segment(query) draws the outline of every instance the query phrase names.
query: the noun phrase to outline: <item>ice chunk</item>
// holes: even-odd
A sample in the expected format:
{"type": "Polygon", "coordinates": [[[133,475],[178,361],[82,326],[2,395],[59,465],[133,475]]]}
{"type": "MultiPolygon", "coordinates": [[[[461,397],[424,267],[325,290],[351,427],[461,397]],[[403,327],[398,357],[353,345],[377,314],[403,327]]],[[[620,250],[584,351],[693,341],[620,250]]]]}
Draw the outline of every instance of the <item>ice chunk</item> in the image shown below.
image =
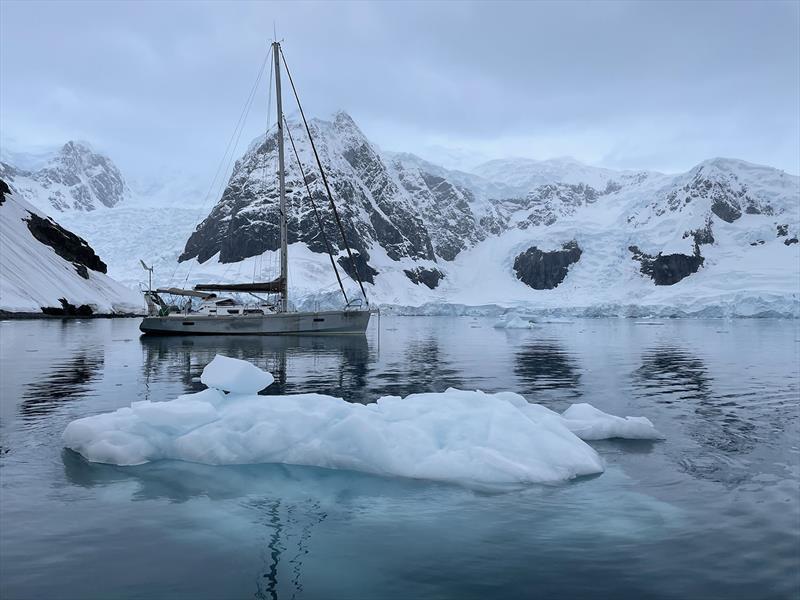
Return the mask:
{"type": "Polygon", "coordinates": [[[639,439],[663,439],[662,435],[657,431],[650,420],[644,417],[618,417],[604,412],[587,403],[572,404],[562,415],[566,426],[579,437],[584,440],[596,440],[614,438],[639,439]]]}
{"type": "Polygon", "coordinates": [[[536,323],[534,319],[530,317],[526,317],[515,315],[515,316],[505,319],[499,321],[494,324],[494,328],[503,329],[528,329],[536,327],[536,323]]]}
{"type": "Polygon", "coordinates": [[[214,359],[205,367],[201,376],[201,382],[209,387],[237,394],[254,394],[272,384],[274,380],[273,376],[246,361],[231,358],[220,355],[216,355],[214,359]]]}
{"type": "Polygon", "coordinates": [[[235,393],[227,395],[214,388],[166,402],[137,402],[111,413],[82,418],[70,423],[63,434],[65,445],[94,462],[133,465],[167,458],[209,464],[281,463],[363,471],[378,474],[482,485],[555,482],[604,471],[600,456],[580,438],[597,439],[604,437],[659,437],[648,419],[629,417],[625,419],[609,415],[586,404],[573,406],[562,415],[511,392],[488,393],[450,388],[443,392],[381,397],[373,405],[352,404],[338,398],[317,394],[259,396],[252,392],[265,386],[264,371],[244,369],[240,361],[217,356],[203,373],[204,380],[235,393]],[[241,382],[232,377],[232,373],[243,373],[241,382]]]}

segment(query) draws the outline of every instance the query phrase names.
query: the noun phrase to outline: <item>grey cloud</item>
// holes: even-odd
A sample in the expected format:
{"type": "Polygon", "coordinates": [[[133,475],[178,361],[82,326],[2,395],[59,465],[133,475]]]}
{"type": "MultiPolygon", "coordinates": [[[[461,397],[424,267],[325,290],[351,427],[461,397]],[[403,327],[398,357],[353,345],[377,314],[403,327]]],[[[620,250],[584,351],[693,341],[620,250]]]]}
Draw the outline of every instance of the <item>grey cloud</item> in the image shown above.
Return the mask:
{"type": "MultiPolygon", "coordinates": [[[[682,170],[709,156],[728,155],[800,172],[800,41],[797,2],[388,3],[148,3],[4,2],[0,4],[0,122],[3,138],[34,146],[78,137],[88,139],[111,154],[124,170],[143,176],[165,165],[201,174],[214,171],[270,40],[274,21],[309,114],[325,115],[340,107],[351,113],[370,138],[386,149],[416,151],[446,162],[459,155],[490,156],[525,154],[537,158],[568,154],[587,161],[614,167],[682,170]]],[[[256,136],[265,121],[266,89],[262,89],[244,138],[256,136]]]]}

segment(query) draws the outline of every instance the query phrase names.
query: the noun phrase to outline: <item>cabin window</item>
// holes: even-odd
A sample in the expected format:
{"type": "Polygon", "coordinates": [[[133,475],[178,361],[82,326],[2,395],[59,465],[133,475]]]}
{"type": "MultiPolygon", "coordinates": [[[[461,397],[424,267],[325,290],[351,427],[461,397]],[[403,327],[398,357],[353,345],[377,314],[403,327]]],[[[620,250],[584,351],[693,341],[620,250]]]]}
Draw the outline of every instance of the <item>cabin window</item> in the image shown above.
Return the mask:
{"type": "Polygon", "coordinates": [[[314,320],[312,321],[316,322],[323,322],[324,320],[324,318],[319,318],[320,317],[312,319],[314,320]]]}
{"type": "Polygon", "coordinates": [[[185,326],[190,326],[195,325],[195,322],[191,321],[184,321],[181,323],[185,326]]]}

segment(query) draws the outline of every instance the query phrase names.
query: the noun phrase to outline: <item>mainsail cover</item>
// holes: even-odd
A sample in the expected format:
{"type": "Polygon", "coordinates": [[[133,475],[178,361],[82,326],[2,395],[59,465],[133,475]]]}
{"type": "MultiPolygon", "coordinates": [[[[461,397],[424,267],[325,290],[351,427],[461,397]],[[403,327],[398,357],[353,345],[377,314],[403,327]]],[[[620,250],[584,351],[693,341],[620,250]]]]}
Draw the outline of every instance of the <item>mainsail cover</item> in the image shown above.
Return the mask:
{"type": "Polygon", "coordinates": [[[268,282],[259,282],[235,284],[199,284],[194,286],[194,290],[201,291],[243,292],[256,293],[282,293],[285,289],[285,280],[282,278],[278,278],[268,282]]]}
{"type": "Polygon", "coordinates": [[[210,299],[216,297],[216,294],[192,290],[182,289],[180,288],[171,287],[167,288],[161,288],[155,289],[156,293],[162,293],[176,295],[195,297],[206,299],[210,299]]]}

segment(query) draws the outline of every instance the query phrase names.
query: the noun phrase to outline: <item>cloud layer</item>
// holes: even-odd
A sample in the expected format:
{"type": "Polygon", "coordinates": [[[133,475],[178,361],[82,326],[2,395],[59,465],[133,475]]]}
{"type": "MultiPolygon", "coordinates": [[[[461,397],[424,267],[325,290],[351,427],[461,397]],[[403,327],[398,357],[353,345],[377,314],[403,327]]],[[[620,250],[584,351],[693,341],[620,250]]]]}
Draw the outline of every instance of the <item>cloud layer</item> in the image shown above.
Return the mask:
{"type": "MultiPolygon", "coordinates": [[[[602,166],[678,171],[711,156],[732,156],[779,167],[793,173],[800,171],[800,5],[794,2],[506,3],[192,3],[2,2],[0,10],[0,127],[5,147],[31,148],[77,138],[87,139],[110,154],[125,171],[142,178],[172,170],[213,175],[276,26],[308,113],[323,116],[341,107],[351,113],[369,137],[385,149],[412,151],[452,166],[466,167],[488,158],[523,155],[538,158],[567,155],[602,166]]],[[[264,84],[249,120],[242,144],[264,129],[268,92],[264,84]]]]}

